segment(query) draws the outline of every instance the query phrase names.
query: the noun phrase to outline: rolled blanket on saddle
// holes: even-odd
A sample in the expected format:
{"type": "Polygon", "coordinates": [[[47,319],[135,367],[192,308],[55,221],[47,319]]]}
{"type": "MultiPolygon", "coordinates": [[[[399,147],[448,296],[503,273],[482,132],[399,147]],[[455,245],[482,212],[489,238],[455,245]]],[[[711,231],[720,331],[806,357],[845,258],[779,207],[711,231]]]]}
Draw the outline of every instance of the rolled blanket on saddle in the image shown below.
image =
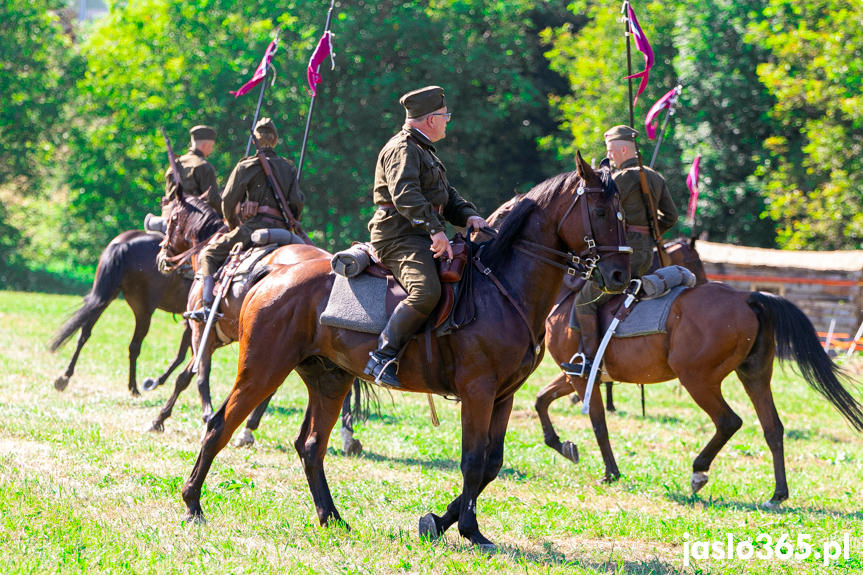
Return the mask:
{"type": "Polygon", "coordinates": [[[288,230],[280,228],[266,228],[253,231],[251,235],[251,239],[254,244],[260,246],[272,244],[282,245],[297,244],[305,244],[304,240],[300,237],[288,230]]]}
{"type": "Polygon", "coordinates": [[[693,273],[686,268],[678,265],[673,265],[658,269],[652,273],[641,277],[642,284],[641,291],[643,299],[651,299],[660,297],[665,294],[674,287],[681,286],[688,287],[692,287],[696,285],[696,279],[693,273]]]}
{"type": "Polygon", "coordinates": [[[362,243],[358,243],[345,250],[336,253],[331,260],[331,265],[334,272],[339,275],[349,278],[355,277],[365,270],[372,262],[372,257],[370,251],[370,246],[362,243]]]}

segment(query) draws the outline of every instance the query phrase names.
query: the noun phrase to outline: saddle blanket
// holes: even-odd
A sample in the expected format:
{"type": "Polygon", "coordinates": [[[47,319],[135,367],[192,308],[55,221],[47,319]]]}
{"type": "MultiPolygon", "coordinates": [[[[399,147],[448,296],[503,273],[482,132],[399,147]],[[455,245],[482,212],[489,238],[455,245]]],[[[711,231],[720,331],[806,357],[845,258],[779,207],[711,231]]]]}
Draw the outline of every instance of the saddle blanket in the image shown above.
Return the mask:
{"type": "MultiPolygon", "coordinates": [[[[279,247],[279,244],[269,244],[262,246],[255,246],[243,252],[241,256],[241,260],[231,280],[231,291],[235,297],[241,297],[245,290],[248,279],[261,259],[279,247]]],[[[217,279],[219,286],[221,283],[221,275],[225,269],[223,266],[217,279]]]]}
{"type": "Polygon", "coordinates": [[[385,327],[389,316],[386,308],[387,280],[366,274],[361,274],[349,279],[341,275],[335,274],[335,279],[326,308],[320,317],[321,324],[333,327],[368,333],[380,334],[385,327]]]}
{"type": "MultiPolygon", "coordinates": [[[[644,299],[637,302],[632,311],[617,327],[614,336],[619,338],[634,337],[653,334],[666,333],[666,324],[671,305],[684,290],[690,289],[686,286],[676,286],[664,295],[654,299],[644,299]]],[[[570,320],[570,327],[577,329],[578,327],[574,312],[570,320]]],[[[603,326],[603,330],[608,326],[603,326]]]]}

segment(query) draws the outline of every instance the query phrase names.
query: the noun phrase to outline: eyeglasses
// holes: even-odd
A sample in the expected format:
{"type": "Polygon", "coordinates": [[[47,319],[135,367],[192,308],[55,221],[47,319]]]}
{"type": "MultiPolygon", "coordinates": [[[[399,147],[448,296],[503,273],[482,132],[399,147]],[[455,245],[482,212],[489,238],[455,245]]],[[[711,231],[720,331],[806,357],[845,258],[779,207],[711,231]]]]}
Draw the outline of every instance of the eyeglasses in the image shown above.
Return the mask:
{"type": "Polygon", "coordinates": [[[448,112],[449,113],[433,113],[429,115],[434,116],[442,116],[446,118],[446,122],[450,122],[451,120],[452,113],[448,112]]]}

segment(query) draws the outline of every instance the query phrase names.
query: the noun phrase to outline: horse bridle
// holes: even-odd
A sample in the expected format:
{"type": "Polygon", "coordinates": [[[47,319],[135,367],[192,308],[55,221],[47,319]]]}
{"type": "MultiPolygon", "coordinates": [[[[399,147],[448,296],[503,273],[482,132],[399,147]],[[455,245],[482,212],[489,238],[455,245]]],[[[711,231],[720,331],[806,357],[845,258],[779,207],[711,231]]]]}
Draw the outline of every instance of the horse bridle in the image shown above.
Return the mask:
{"type": "Polygon", "coordinates": [[[170,241],[172,237],[179,219],[178,209],[174,208],[168,222],[165,233],[165,237],[160,244],[160,255],[165,250],[165,255],[161,257],[157,257],[159,270],[163,273],[168,274],[177,270],[194,255],[202,251],[208,242],[201,242],[178,254],[171,256],[167,255],[167,252],[170,247],[170,241]]]}
{"type": "Polygon", "coordinates": [[[626,239],[622,213],[620,209],[618,195],[613,198],[613,207],[617,217],[618,245],[613,246],[597,245],[594,238],[595,234],[585,194],[592,193],[606,193],[602,187],[588,187],[581,184],[576,190],[572,201],[558,224],[556,232],[560,233],[566,220],[579,203],[585,232],[589,234],[584,237],[586,247],[581,251],[577,253],[570,250],[565,252],[523,239],[518,240],[514,247],[519,250],[549,265],[562,269],[570,276],[578,275],[583,280],[589,279],[597,266],[603,253],[633,253],[633,249],[625,245],[626,239]],[[543,252],[563,259],[565,264],[534,252],[543,252]],[[577,202],[584,196],[586,201],[577,202]],[[522,244],[531,248],[523,247],[518,244],[522,244]]]}

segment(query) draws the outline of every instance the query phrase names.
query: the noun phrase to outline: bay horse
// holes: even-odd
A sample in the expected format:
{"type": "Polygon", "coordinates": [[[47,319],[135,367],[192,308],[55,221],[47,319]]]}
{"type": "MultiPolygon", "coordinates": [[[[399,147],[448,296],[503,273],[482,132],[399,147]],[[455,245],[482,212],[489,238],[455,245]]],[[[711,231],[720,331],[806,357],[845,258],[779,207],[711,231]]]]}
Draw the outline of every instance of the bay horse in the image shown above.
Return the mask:
{"type": "MultiPolygon", "coordinates": [[[[593,276],[609,291],[620,292],[629,283],[628,256],[617,191],[607,168],[597,174],[577,155],[577,171],[555,176],[535,187],[507,218],[496,238],[480,246],[465,274],[472,274],[472,298],[476,311],[476,321],[449,335],[436,338],[415,338],[404,348],[399,375],[405,391],[451,395],[461,398],[462,447],[461,462],[463,490],[440,517],[430,512],[418,521],[421,537],[438,538],[457,521],[460,534],[483,550],[495,547],[478,529],[475,500],[496,477],[503,463],[504,439],[516,392],[543,357],[543,327],[565,273],[569,269],[593,276]]],[[[328,261],[314,260],[275,270],[251,289],[241,308],[238,376],[226,400],[209,421],[199,455],[182,492],[188,521],[204,521],[200,493],[213,460],[248,413],[279,386],[296,369],[307,387],[309,399],[305,417],[294,444],[303,466],[321,525],[342,521],[328,486],[323,465],[330,434],[353,378],[361,377],[370,352],[377,346],[377,335],[324,326],[319,322],[335,280],[328,261]]]]}
{"type": "MultiPolygon", "coordinates": [[[[640,384],[657,383],[676,379],[713,421],[715,433],[693,462],[690,485],[694,494],[706,485],[710,466],[719,451],[742,425],[742,421],[723,398],[721,387],[724,379],[732,372],[736,373],[754,406],[772,456],[776,488],[765,507],[775,507],[788,498],[783,441],[784,428],[775,407],[771,385],[774,357],[781,361],[794,360],[809,385],[822,395],[859,431],[863,431],[863,409],[842,384],[851,380],[823,350],[812,323],[798,307],[782,297],[760,292],[745,292],[717,282],[707,282],[682,292],[671,306],[666,325],[667,333],[611,339],[603,360],[605,370],[613,381],[640,384]]],[[[548,408],[552,402],[575,391],[584,398],[586,380],[561,373],[538,393],[535,406],[540,419],[546,444],[574,462],[578,461],[578,449],[569,441],[561,442],[550,420],[548,408]]],[[[570,311],[575,297],[567,296],[547,318],[545,342],[556,364],[567,361],[579,349],[580,333],[569,327],[570,311]]],[[[600,394],[592,394],[589,416],[605,466],[604,481],[615,481],[620,474],[611,448],[600,394]]]]}
{"type": "MultiPolygon", "coordinates": [[[[207,421],[213,413],[209,381],[212,353],[218,348],[238,340],[238,319],[241,305],[249,289],[262,275],[247,280],[242,292],[229,291],[220,304],[221,318],[215,321],[205,346],[200,347],[204,324],[187,320],[191,333],[193,357],[177,377],[173,392],[152,424],[150,430],[158,432],[164,431],[164,421],[169,417],[180,394],[190,384],[193,374],[192,369],[197,351],[202,348],[202,356],[197,375],[197,385],[201,400],[203,422],[207,421]]],[[[169,274],[181,262],[189,261],[194,271],[198,270],[198,255],[209,241],[218,234],[228,230],[220,215],[204,199],[180,193],[171,198],[170,213],[166,233],[157,257],[160,269],[169,274]]],[[[287,265],[313,259],[331,260],[331,254],[315,246],[303,244],[292,244],[280,247],[263,257],[258,265],[264,275],[272,266],[287,265]]],[[[196,280],[182,309],[195,309],[201,302],[202,283],[196,280]]],[[[256,416],[247,432],[245,444],[254,442],[252,430],[256,429],[260,418],[256,416]]]]}
{"type": "MultiPolygon", "coordinates": [[[[53,353],[66,342],[76,332],[80,330],[76,348],[66,369],[54,382],[54,386],[59,392],[65,390],[73,374],[81,351],[91,334],[93,327],[109,304],[121,293],[134,314],[135,326],[129,349],[129,366],[128,389],[133,396],[139,395],[136,379],[136,365],[143,341],[149,330],[153,313],[157,308],[176,315],[185,311],[186,301],[192,282],[180,271],[167,275],[160,273],[155,262],[161,239],[159,235],[136,230],[129,230],[118,235],[105,248],[100,256],[93,284],[78,310],[60,327],[49,344],[49,348],[53,353]]],[[[148,378],[144,387],[163,384],[186,356],[191,340],[191,330],[185,328],[177,355],[166,371],[155,380],[148,378]]]]}

